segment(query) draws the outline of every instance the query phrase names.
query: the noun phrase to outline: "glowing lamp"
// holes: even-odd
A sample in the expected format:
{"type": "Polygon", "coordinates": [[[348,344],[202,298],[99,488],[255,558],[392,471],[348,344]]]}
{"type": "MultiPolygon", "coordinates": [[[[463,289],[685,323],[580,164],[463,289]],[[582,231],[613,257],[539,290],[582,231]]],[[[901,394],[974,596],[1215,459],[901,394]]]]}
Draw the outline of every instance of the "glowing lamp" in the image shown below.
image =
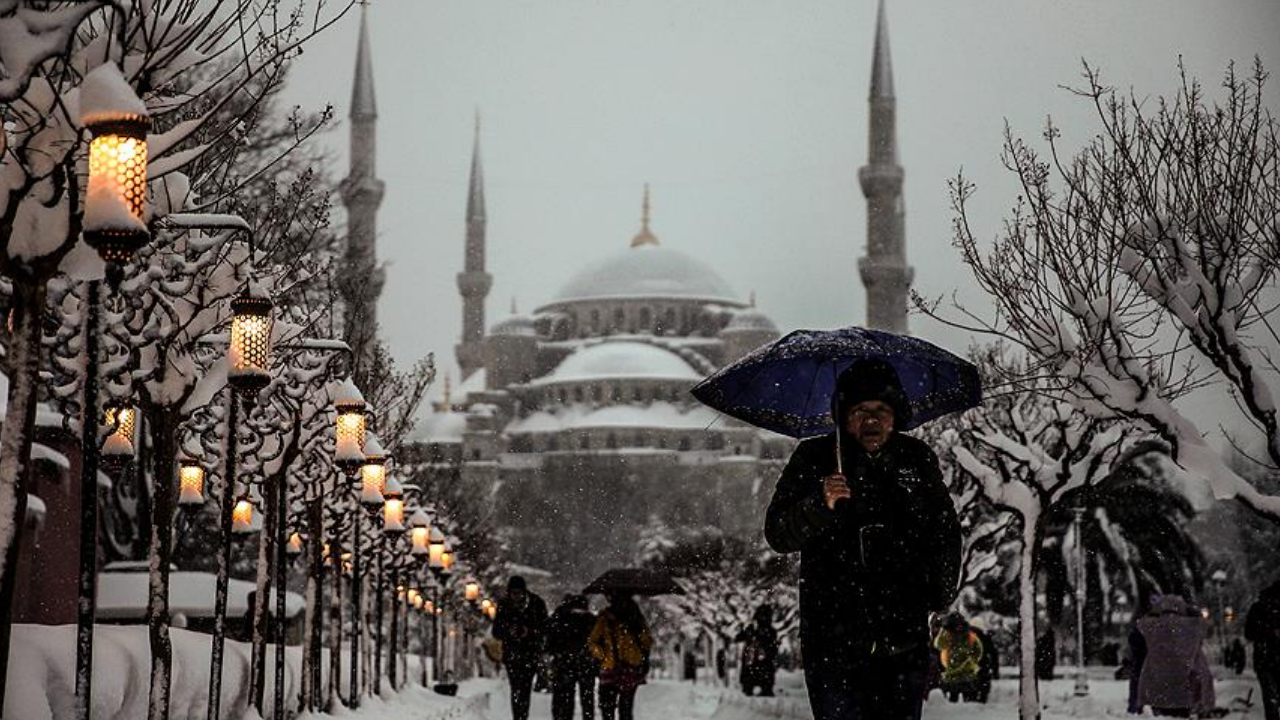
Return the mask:
{"type": "Polygon", "coordinates": [[[130,405],[110,405],[105,410],[105,423],[109,433],[104,442],[101,452],[102,461],[107,467],[118,470],[127,465],[135,456],[135,439],[137,427],[137,411],[130,405]]]}
{"type": "Polygon", "coordinates": [[[286,545],[286,552],[290,557],[295,557],[301,554],[303,550],[303,539],[299,532],[295,531],[290,536],[286,545]]]}
{"type": "Polygon", "coordinates": [[[424,600],[423,607],[424,611],[428,614],[435,614],[435,606],[433,602],[429,600],[424,600]]]}
{"type": "Polygon", "coordinates": [[[270,382],[270,341],[273,303],[269,298],[246,291],[231,301],[232,316],[230,332],[228,383],[245,398],[253,399],[270,382]]]}
{"type": "Polygon", "coordinates": [[[482,610],[486,610],[493,605],[492,600],[487,597],[480,601],[480,606],[482,610]]]}
{"type": "Polygon", "coordinates": [[[429,555],[430,534],[429,517],[422,509],[418,509],[410,516],[411,536],[412,545],[411,554],[415,556],[429,555]]]}
{"type": "Polygon", "coordinates": [[[479,599],[480,589],[478,582],[475,579],[469,578],[465,581],[464,590],[464,596],[467,601],[473,602],[479,599]]]}
{"type": "Polygon", "coordinates": [[[415,609],[421,610],[424,608],[425,600],[421,594],[415,594],[411,601],[415,609]]]}
{"type": "Polygon", "coordinates": [[[405,527],[403,523],[403,501],[398,498],[386,498],[383,508],[383,531],[389,533],[399,533],[404,531],[405,527]]]}
{"type": "Polygon", "coordinates": [[[451,572],[454,562],[453,553],[446,548],[441,554],[441,570],[442,574],[447,574],[451,572]]]}
{"type": "Polygon", "coordinates": [[[339,386],[334,401],[336,414],[335,445],[335,463],[350,479],[359,473],[366,460],[365,444],[366,440],[366,415],[367,405],[357,387],[348,379],[339,386]]]}
{"type": "Polygon", "coordinates": [[[204,493],[205,470],[202,465],[196,460],[186,458],[179,460],[179,474],[180,494],[178,502],[180,506],[196,506],[201,505],[205,502],[204,493]]]}
{"type": "Polygon", "coordinates": [[[232,517],[233,523],[232,532],[238,534],[248,534],[254,531],[253,524],[253,506],[250,500],[246,496],[237,501],[234,507],[232,517]]]}
{"type": "Polygon", "coordinates": [[[151,122],[147,110],[114,63],[108,62],[98,66],[86,75],[81,87],[80,99],[81,123],[92,135],[89,150],[89,173],[83,217],[83,235],[86,243],[95,249],[105,262],[122,263],[131,260],[135,252],[151,239],[147,224],[147,136],[151,122]]]}
{"type": "Polygon", "coordinates": [[[485,611],[491,621],[496,618],[497,610],[497,606],[492,604],[485,611]]]}
{"type": "Polygon", "coordinates": [[[444,568],[443,559],[446,550],[445,541],[443,534],[439,529],[433,528],[430,533],[430,539],[428,551],[428,558],[429,566],[434,570],[440,570],[444,568]]]}

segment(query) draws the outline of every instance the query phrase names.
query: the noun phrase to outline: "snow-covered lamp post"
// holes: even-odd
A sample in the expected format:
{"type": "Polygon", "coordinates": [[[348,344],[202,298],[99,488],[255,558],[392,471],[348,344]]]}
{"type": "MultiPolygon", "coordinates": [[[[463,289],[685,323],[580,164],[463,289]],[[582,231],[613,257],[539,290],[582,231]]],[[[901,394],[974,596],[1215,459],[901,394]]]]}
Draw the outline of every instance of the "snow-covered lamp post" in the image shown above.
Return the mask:
{"type": "MultiPolygon", "coordinates": [[[[81,123],[92,135],[89,150],[89,175],[83,220],[83,240],[97,251],[103,260],[112,263],[128,262],[137,250],[151,240],[147,223],[147,136],[151,122],[146,106],[137,96],[114,62],[106,62],[90,71],[83,81],[80,92],[81,123]]],[[[113,272],[108,278],[118,285],[119,275],[113,272]]]]}
{"type": "Polygon", "coordinates": [[[410,515],[411,539],[412,543],[411,554],[416,557],[421,557],[429,554],[430,533],[429,516],[420,507],[410,515]]]}
{"type": "Polygon", "coordinates": [[[286,552],[292,559],[300,556],[303,550],[304,541],[301,535],[298,531],[294,531],[289,537],[286,547],[286,552]]]}
{"type": "Polygon", "coordinates": [[[1084,607],[1086,600],[1086,583],[1087,579],[1085,549],[1083,538],[1083,520],[1086,509],[1083,505],[1078,505],[1073,508],[1073,521],[1077,555],[1076,569],[1075,598],[1077,629],[1077,659],[1078,665],[1075,679],[1074,694],[1079,697],[1087,696],[1090,692],[1085,667],[1084,607]]]}
{"type": "Polygon", "coordinates": [[[479,599],[480,593],[480,587],[478,582],[473,578],[468,577],[464,582],[464,597],[469,602],[474,603],[479,599]]]}
{"type": "Polygon", "coordinates": [[[366,507],[375,508],[384,504],[384,498],[383,491],[386,486],[386,466],[388,458],[375,433],[367,433],[364,447],[365,457],[360,469],[361,483],[360,500],[366,507]]]}
{"type": "Polygon", "coordinates": [[[349,379],[342,382],[335,393],[334,404],[336,414],[335,441],[335,463],[349,478],[355,476],[365,462],[366,424],[367,406],[358,388],[349,379]]]}
{"type": "Polygon", "coordinates": [[[179,462],[179,477],[180,493],[178,502],[180,506],[196,506],[203,505],[205,501],[204,492],[205,470],[202,464],[197,460],[189,458],[181,458],[179,462]]]}
{"type": "Polygon", "coordinates": [[[232,515],[233,521],[232,532],[238,535],[247,535],[254,532],[253,521],[253,505],[248,497],[242,497],[237,501],[232,515]]]}
{"type": "Polygon", "coordinates": [[[383,529],[385,533],[396,535],[404,532],[405,528],[403,521],[404,502],[399,498],[387,498],[384,503],[383,522],[383,529]]]}

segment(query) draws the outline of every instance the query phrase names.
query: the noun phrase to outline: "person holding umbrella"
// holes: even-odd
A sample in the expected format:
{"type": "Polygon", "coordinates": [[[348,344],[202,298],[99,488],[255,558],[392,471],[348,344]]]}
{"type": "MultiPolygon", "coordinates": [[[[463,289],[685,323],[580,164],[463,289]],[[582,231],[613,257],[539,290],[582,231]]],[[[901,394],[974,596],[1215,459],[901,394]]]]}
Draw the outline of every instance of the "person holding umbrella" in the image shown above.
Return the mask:
{"type": "Polygon", "coordinates": [[[765,536],[772,549],[782,553],[801,552],[801,641],[805,674],[814,720],[844,720],[853,718],[920,719],[930,660],[928,612],[946,610],[954,597],[961,551],[960,527],[934,452],[921,441],[901,433],[913,410],[897,372],[887,360],[868,358],[853,362],[837,376],[830,410],[837,423],[835,432],[800,443],[780,477],[766,516],[765,536]]]}
{"type": "Polygon", "coordinates": [[[612,590],[607,595],[609,606],[600,613],[588,641],[588,648],[599,664],[599,706],[603,720],[633,720],[635,695],[639,685],[644,684],[649,666],[649,657],[652,641],[648,625],[638,605],[630,595],[620,590],[612,590]]]}

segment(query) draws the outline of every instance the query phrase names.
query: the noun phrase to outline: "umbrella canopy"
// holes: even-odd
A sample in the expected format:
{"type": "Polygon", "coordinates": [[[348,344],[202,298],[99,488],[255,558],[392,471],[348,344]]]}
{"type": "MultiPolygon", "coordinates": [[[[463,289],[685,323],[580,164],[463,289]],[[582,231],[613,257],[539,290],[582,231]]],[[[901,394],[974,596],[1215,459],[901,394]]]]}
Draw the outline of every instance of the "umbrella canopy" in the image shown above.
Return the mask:
{"type": "Polygon", "coordinates": [[[975,366],[959,357],[919,338],[856,327],[827,331],[798,330],[758,349],[702,381],[691,391],[695,398],[713,408],[747,423],[795,438],[805,438],[832,432],[835,428],[831,412],[837,376],[852,363],[866,359],[881,359],[895,368],[910,405],[910,417],[901,429],[908,430],[944,415],[973,407],[981,403],[981,383],[975,366]]]}
{"type": "Polygon", "coordinates": [[[685,594],[685,592],[670,576],[663,572],[639,568],[614,568],[607,571],[597,578],[583,590],[583,594],[605,594],[620,593],[630,595],[651,596],[671,594],[685,594]]]}

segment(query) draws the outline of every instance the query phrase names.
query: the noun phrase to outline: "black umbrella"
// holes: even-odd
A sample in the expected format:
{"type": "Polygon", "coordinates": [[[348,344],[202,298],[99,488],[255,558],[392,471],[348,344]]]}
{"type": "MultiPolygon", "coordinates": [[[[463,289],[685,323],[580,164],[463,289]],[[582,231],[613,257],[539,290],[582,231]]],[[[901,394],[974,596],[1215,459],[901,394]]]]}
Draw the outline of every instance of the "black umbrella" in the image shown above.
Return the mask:
{"type": "Polygon", "coordinates": [[[685,594],[684,590],[666,573],[658,571],[639,568],[614,568],[607,571],[597,578],[583,590],[583,594],[608,594],[619,593],[629,595],[652,596],[670,594],[685,594]]]}

